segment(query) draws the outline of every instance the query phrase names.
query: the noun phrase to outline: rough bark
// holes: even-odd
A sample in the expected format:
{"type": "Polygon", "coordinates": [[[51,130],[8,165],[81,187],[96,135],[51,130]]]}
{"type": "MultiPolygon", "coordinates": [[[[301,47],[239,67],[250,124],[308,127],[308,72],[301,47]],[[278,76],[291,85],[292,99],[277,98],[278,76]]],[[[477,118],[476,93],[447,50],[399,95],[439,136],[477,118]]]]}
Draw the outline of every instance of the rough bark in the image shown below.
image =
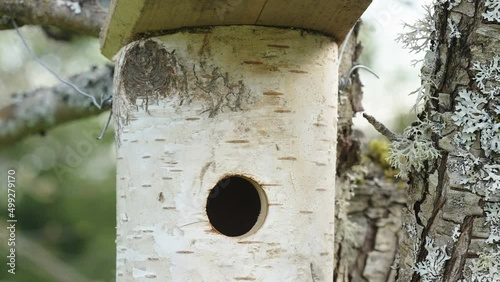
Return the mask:
{"type": "MultiPolygon", "coordinates": [[[[498,139],[498,117],[500,113],[498,91],[500,72],[497,59],[500,42],[499,22],[485,17],[485,13],[495,9],[484,5],[490,1],[481,0],[473,2],[463,1],[457,6],[447,2],[435,6],[435,32],[431,37],[434,45],[427,54],[422,73],[425,83],[432,82],[426,95],[424,112],[419,116],[420,122],[413,127],[414,132],[426,133],[440,151],[440,157],[424,160],[420,169],[411,168],[409,172],[410,186],[408,190],[407,206],[403,213],[403,226],[398,273],[398,281],[499,281],[499,210],[500,191],[498,185],[500,178],[498,139]],[[493,71],[483,73],[484,77],[479,80],[477,63],[493,71]],[[461,35],[453,36],[453,26],[457,28],[461,35]],[[422,124],[429,124],[430,130],[422,131],[422,124]],[[486,93],[488,89],[493,90],[490,95],[486,93]],[[484,88],[479,84],[484,81],[484,88]],[[493,132],[486,130],[493,127],[493,132]]],[[[409,138],[415,141],[420,137],[411,134],[409,138]]],[[[414,161],[406,155],[407,164],[414,161]]]]}
{"type": "MultiPolygon", "coordinates": [[[[29,135],[44,132],[51,128],[66,122],[91,116],[110,109],[111,105],[110,101],[104,104],[100,109],[95,106],[90,98],[85,96],[66,84],[61,83],[53,87],[37,89],[23,93],[14,94],[12,98],[14,102],[0,110],[0,144],[5,145],[12,144],[21,139],[29,135]]],[[[80,89],[93,96],[99,104],[102,99],[108,98],[112,89],[113,73],[113,67],[109,66],[98,68],[94,68],[87,72],[72,77],[68,80],[80,89]]]]}
{"type": "MultiPolygon", "coordinates": [[[[65,84],[62,83],[53,87],[37,89],[23,93],[12,94],[13,103],[0,109],[0,144],[9,145],[31,134],[42,133],[51,128],[66,122],[95,115],[111,107],[111,103],[105,103],[101,109],[94,107],[90,98],[84,96],[65,84]]],[[[0,29],[14,29],[11,19],[15,19],[18,25],[28,24],[35,25],[50,25],[68,31],[76,32],[93,36],[98,36],[105,19],[108,9],[100,5],[98,1],[93,0],[75,1],[68,0],[63,1],[59,0],[29,1],[8,0],[0,2],[0,29]]],[[[109,97],[112,87],[113,67],[104,67],[70,77],[69,81],[73,83],[79,88],[93,96],[97,101],[109,97]]]]}
{"type": "Polygon", "coordinates": [[[376,282],[395,281],[396,273],[395,266],[398,260],[398,245],[402,224],[401,220],[402,210],[406,201],[404,189],[401,184],[392,182],[385,177],[382,170],[377,164],[362,164],[364,171],[350,172],[351,182],[338,184],[340,185],[349,184],[354,195],[349,201],[347,212],[348,223],[343,225],[341,230],[337,231],[336,236],[343,235],[344,240],[336,251],[342,253],[342,260],[337,265],[338,275],[334,281],[365,281],[376,282]]]}
{"type": "Polygon", "coordinates": [[[362,102],[362,85],[356,72],[350,77],[345,76],[356,63],[362,50],[361,44],[357,42],[357,38],[359,27],[359,23],[354,29],[346,44],[340,65],[339,118],[338,126],[336,200],[335,269],[334,282],[359,281],[395,281],[395,271],[392,267],[397,261],[398,239],[402,224],[400,218],[405,201],[404,194],[401,184],[388,179],[379,165],[366,158],[366,150],[362,150],[359,138],[352,128],[352,118],[358,112],[363,111],[362,102]]]}
{"type": "Polygon", "coordinates": [[[10,0],[2,0],[0,3],[0,29],[13,29],[11,19],[15,19],[19,25],[49,25],[59,27],[71,31],[98,37],[102,26],[103,26],[108,9],[101,6],[97,0],[54,0],[32,1],[10,0]]]}

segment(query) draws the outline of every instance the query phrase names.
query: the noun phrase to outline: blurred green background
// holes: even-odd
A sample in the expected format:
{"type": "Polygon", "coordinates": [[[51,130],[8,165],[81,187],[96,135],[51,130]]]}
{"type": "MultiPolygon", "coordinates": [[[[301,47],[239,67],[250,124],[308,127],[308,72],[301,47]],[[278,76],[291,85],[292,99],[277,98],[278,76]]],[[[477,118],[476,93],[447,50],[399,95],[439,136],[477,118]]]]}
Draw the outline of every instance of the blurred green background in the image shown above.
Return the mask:
{"type": "MultiPolygon", "coordinates": [[[[107,112],[100,116],[69,123],[47,132],[46,136],[33,136],[11,146],[0,146],[0,179],[1,183],[0,210],[0,242],[1,264],[0,281],[115,281],[115,272],[115,152],[112,126],[101,141],[96,139],[107,120],[107,112]],[[6,272],[8,249],[5,232],[7,205],[5,188],[7,183],[7,169],[16,169],[16,216],[18,220],[16,227],[16,275],[11,275],[6,272]]],[[[69,41],[60,42],[48,38],[39,27],[23,27],[22,32],[37,55],[52,68],[64,77],[87,70],[93,65],[103,65],[108,61],[99,54],[98,39],[74,35],[69,41]]],[[[59,83],[54,77],[32,60],[13,31],[0,31],[0,108],[10,103],[10,94],[59,83]]]]}

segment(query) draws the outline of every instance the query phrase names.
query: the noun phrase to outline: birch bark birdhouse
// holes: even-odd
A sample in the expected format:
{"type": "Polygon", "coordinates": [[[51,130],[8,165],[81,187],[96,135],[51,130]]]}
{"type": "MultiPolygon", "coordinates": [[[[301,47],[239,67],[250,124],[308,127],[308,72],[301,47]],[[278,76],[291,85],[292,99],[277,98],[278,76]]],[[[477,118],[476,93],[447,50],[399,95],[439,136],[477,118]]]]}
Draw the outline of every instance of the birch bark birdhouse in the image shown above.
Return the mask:
{"type": "Polygon", "coordinates": [[[113,105],[117,151],[117,281],[333,281],[333,261],[338,59],[338,45],[370,1],[242,1],[203,1],[117,0],[112,3],[110,15],[102,37],[102,50],[105,55],[114,57],[116,63],[113,105]]]}

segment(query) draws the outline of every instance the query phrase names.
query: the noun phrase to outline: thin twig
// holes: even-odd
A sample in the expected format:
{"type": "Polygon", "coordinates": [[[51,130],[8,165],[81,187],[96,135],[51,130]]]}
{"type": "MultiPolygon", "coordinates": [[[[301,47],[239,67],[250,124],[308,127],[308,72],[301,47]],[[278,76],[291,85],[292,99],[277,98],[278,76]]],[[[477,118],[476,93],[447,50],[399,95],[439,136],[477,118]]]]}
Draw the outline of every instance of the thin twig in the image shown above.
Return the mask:
{"type": "Polygon", "coordinates": [[[390,140],[391,141],[393,141],[398,138],[397,134],[394,133],[385,126],[385,125],[378,121],[372,116],[365,113],[363,113],[363,117],[380,133],[390,140]]]}

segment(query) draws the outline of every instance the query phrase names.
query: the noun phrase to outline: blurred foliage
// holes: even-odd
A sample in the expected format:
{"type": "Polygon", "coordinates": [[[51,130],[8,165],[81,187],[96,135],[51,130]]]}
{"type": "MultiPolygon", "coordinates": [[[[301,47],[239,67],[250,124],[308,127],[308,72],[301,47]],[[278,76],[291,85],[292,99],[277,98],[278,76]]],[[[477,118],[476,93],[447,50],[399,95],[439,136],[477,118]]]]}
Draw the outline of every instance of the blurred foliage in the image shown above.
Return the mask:
{"type": "MultiPolygon", "coordinates": [[[[98,39],[80,35],[72,35],[70,41],[59,41],[47,37],[40,27],[26,26],[20,29],[27,42],[38,57],[63,77],[69,77],[70,75],[80,73],[89,69],[91,65],[102,65],[109,61],[105,57],[100,54],[98,39]]],[[[21,42],[16,33],[11,30],[0,31],[0,90],[0,106],[10,103],[10,94],[16,92],[25,91],[39,87],[46,86],[51,86],[60,82],[32,58],[21,42]]]]}
{"type": "MultiPolygon", "coordinates": [[[[49,132],[46,137],[38,136],[30,138],[12,147],[0,149],[2,176],[10,168],[16,169],[17,182],[16,195],[17,236],[26,237],[50,251],[66,265],[91,281],[114,281],[115,255],[115,177],[113,136],[112,128],[101,142],[95,139],[103,122],[103,118],[93,118],[72,123],[49,132]]],[[[17,252],[17,273],[14,280],[6,281],[55,281],[46,273],[51,269],[40,269],[28,263],[26,256],[36,256],[36,253],[22,253],[17,252]]],[[[1,211],[6,211],[6,201],[1,201],[0,206],[1,211]]],[[[4,254],[8,251],[3,243],[0,248],[4,254]]],[[[2,265],[6,264],[6,257],[2,255],[2,265]]],[[[3,212],[0,221],[7,221],[3,212]]],[[[9,278],[3,271],[0,278],[9,278]]]]}
{"type": "MultiPolygon", "coordinates": [[[[45,136],[33,136],[11,146],[0,146],[0,176],[2,195],[0,199],[6,199],[5,194],[6,173],[8,169],[16,169],[16,216],[18,221],[16,227],[16,275],[6,273],[8,245],[2,240],[0,247],[2,270],[0,274],[0,281],[60,281],[56,269],[63,269],[86,281],[115,281],[115,236],[116,232],[115,203],[115,155],[113,129],[109,129],[104,139],[100,141],[96,139],[104,125],[108,112],[101,116],[70,123],[47,132],[45,136]],[[23,237],[35,244],[36,248],[24,249],[20,241],[23,237]]],[[[39,28],[27,27],[22,29],[24,35],[38,56],[64,77],[86,70],[92,65],[98,65],[107,62],[99,53],[97,39],[73,35],[68,43],[47,39],[39,28]]],[[[0,91],[0,106],[10,103],[10,93],[58,83],[50,74],[33,61],[12,31],[2,31],[0,35],[0,91]],[[12,59],[13,54],[18,56],[12,59]]],[[[6,200],[1,200],[0,205],[0,222],[6,223],[6,200]]]]}
{"type": "Polygon", "coordinates": [[[394,118],[393,125],[394,123],[394,128],[396,133],[402,134],[405,128],[409,126],[416,120],[417,120],[417,116],[415,112],[413,110],[412,112],[406,113],[400,113],[395,115],[394,118]]]}
{"type": "Polygon", "coordinates": [[[376,54],[376,48],[377,42],[372,38],[375,28],[372,22],[364,21],[361,26],[358,39],[361,43],[363,47],[363,51],[360,56],[359,61],[360,64],[371,67],[373,68],[374,58],[376,54]]]}
{"type": "Polygon", "coordinates": [[[389,144],[390,144],[388,140],[384,138],[377,138],[369,141],[368,145],[368,149],[367,156],[371,160],[376,164],[380,165],[384,172],[384,175],[389,179],[394,179],[395,175],[399,172],[391,166],[388,160],[389,154],[389,144]]]}

